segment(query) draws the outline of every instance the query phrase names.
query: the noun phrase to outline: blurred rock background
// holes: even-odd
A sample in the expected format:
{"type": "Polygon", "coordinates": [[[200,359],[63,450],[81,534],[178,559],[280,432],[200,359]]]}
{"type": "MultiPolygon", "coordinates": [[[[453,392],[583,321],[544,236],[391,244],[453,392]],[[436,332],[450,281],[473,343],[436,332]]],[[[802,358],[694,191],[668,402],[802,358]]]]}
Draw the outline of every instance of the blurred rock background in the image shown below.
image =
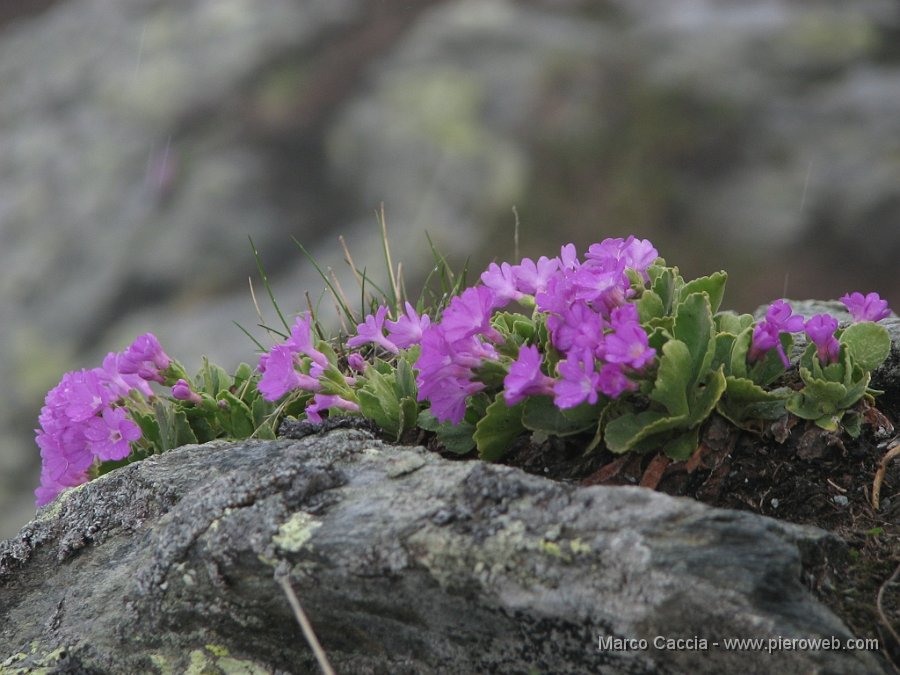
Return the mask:
{"type": "Polygon", "coordinates": [[[876,290],[900,307],[895,265],[900,247],[900,6],[892,0],[769,0],[752,4],[723,0],[290,0],[0,0],[0,407],[0,537],[11,536],[33,513],[31,492],[38,482],[39,456],[31,435],[44,394],[67,369],[87,367],[151,329],[171,355],[195,367],[204,353],[226,366],[255,358],[253,344],[232,322],[253,328],[257,322],[247,280],[258,277],[247,237],[252,237],[286,311],[303,309],[307,291],[315,302],[322,286],[290,239],[295,237],[348,281],[336,237],[345,236],[360,267],[381,271],[375,212],[383,201],[394,248],[411,286],[429,270],[426,231],[442,251],[478,270],[493,258],[512,259],[514,222],[519,214],[521,255],[553,254],[566,241],[583,247],[608,236],[646,236],[689,276],[725,268],[731,273],[727,305],[745,311],[779,296],[834,298],[849,290],[876,290]]]}

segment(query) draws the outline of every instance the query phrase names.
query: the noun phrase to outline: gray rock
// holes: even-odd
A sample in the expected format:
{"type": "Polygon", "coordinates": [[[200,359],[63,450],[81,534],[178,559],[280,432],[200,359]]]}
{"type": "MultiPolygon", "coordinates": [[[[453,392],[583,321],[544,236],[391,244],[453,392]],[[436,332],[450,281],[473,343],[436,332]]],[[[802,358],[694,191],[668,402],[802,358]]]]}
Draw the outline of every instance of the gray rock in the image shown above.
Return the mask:
{"type": "Polygon", "coordinates": [[[810,596],[802,581],[811,558],[826,562],[842,552],[838,541],[823,531],[715,508],[637,488],[578,488],[481,462],[449,462],[419,448],[388,446],[361,431],[343,430],[298,441],[219,443],[188,447],[126,467],[64,494],[13,538],[0,544],[0,660],[5,673],[46,666],[56,672],[174,672],[218,668],[228,672],[315,672],[316,667],[275,577],[287,574],[337,672],[360,673],[528,672],[605,673],[876,673],[885,672],[872,653],[857,651],[725,650],[725,638],[850,638],[846,626],[810,596]],[[695,640],[700,649],[654,649],[657,638],[695,640]],[[647,640],[647,648],[619,650],[601,640],[647,640]]]}

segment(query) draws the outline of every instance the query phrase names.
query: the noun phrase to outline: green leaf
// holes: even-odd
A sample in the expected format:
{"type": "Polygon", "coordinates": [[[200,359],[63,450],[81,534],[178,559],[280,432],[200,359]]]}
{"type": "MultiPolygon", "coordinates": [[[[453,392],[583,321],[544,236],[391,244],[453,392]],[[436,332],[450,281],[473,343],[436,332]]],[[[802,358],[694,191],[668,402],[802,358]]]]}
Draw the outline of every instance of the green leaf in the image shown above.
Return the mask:
{"type": "Polygon", "coordinates": [[[726,380],[722,366],[711,373],[706,383],[693,391],[690,402],[690,423],[686,426],[693,426],[701,423],[710,415],[726,389],[726,380]]]}
{"type": "Polygon", "coordinates": [[[526,430],[522,423],[523,402],[511,407],[507,405],[501,392],[487,408],[485,415],[477,424],[475,432],[473,436],[481,459],[488,461],[495,461],[501,458],[510,450],[512,442],[526,430]]]}
{"type": "Polygon", "coordinates": [[[673,417],[661,411],[649,410],[638,413],[627,413],[610,421],[605,427],[603,439],[609,451],[620,454],[633,449],[641,442],[661,432],[668,431],[679,426],[687,416],[673,417]]]}
{"type": "Polygon", "coordinates": [[[437,438],[446,450],[452,453],[463,455],[468,453],[475,447],[476,443],[473,437],[475,431],[475,427],[467,423],[463,422],[458,424],[446,423],[440,426],[436,434],[437,438]]]}
{"type": "Polygon", "coordinates": [[[732,311],[725,311],[715,314],[714,319],[717,331],[721,333],[729,333],[736,336],[752,325],[754,322],[752,315],[748,314],[738,314],[732,311]]]}
{"type": "Polygon", "coordinates": [[[601,406],[584,404],[573,408],[564,410],[557,407],[550,396],[536,396],[525,399],[522,420],[523,427],[532,431],[542,431],[553,435],[562,437],[572,435],[596,427],[602,408],[601,406]]]}
{"type": "Polygon", "coordinates": [[[255,430],[255,436],[258,438],[271,440],[276,438],[276,434],[273,425],[274,420],[271,417],[274,411],[274,405],[260,397],[254,400],[251,406],[252,417],[255,430]]]}
{"type": "Polygon", "coordinates": [[[688,396],[688,390],[691,386],[692,374],[692,360],[688,346],[680,340],[672,339],[663,345],[657,376],[650,398],[664,406],[671,416],[685,416],[689,413],[688,396]]]}
{"type": "Polygon", "coordinates": [[[416,399],[418,391],[414,372],[409,362],[405,359],[401,357],[397,362],[395,378],[396,389],[397,393],[400,398],[409,397],[416,399]]]}
{"type": "Polygon", "coordinates": [[[891,347],[891,340],[887,330],[883,326],[870,322],[861,322],[853,324],[843,331],[839,339],[842,344],[846,345],[855,364],[868,371],[872,371],[882,364],[890,353],[891,347]]]}
{"type": "Polygon", "coordinates": [[[174,447],[179,447],[190,444],[196,444],[198,440],[183,410],[175,410],[173,415],[174,419],[175,441],[174,447]]]}
{"type": "Polygon", "coordinates": [[[152,446],[154,452],[160,452],[164,451],[159,424],[157,417],[152,414],[133,411],[131,413],[132,418],[141,430],[142,438],[152,446]]]}
{"type": "Polygon", "coordinates": [[[360,378],[363,382],[362,386],[357,389],[356,394],[362,415],[374,421],[385,432],[399,437],[402,425],[400,399],[398,395],[395,374],[392,370],[388,375],[382,373],[375,367],[367,369],[365,376],[360,378]]]}
{"type": "Polygon", "coordinates": [[[692,455],[699,445],[699,426],[698,426],[679,435],[667,442],[663,447],[663,452],[670,458],[676,461],[683,461],[688,459],[692,455]]]}
{"type": "Polygon", "coordinates": [[[713,313],[717,311],[721,303],[724,294],[725,284],[727,280],[727,272],[721,271],[707,276],[698,278],[686,283],[679,291],[679,298],[682,302],[694,293],[706,293],[708,297],[710,306],[713,313]]]}
{"type": "Polygon", "coordinates": [[[717,404],[717,411],[738,426],[750,419],[777,419],[785,414],[785,401],[791,391],[785,388],[768,391],[746,378],[739,378],[732,376],[726,376],[726,390],[724,395],[717,404]]]}
{"type": "Polygon", "coordinates": [[[429,409],[420,411],[416,423],[418,427],[427,431],[436,432],[440,428],[441,424],[429,409]]]}
{"type": "Polygon", "coordinates": [[[806,385],[802,391],[807,396],[817,401],[821,408],[822,412],[831,413],[837,409],[839,403],[846,397],[847,389],[842,383],[829,381],[824,379],[814,377],[809,370],[802,366],[799,369],[801,378],[806,385]]]}
{"type": "Polygon", "coordinates": [[[715,350],[714,356],[711,366],[716,367],[720,365],[724,365],[730,370],[732,350],[736,341],[736,336],[726,332],[721,332],[716,335],[715,350]]]}
{"type": "Polygon", "coordinates": [[[672,311],[680,278],[677,272],[677,268],[669,268],[665,267],[654,269],[654,265],[649,270],[651,281],[651,291],[655,293],[661,300],[664,308],[664,313],[668,314],[672,311]]]}
{"type": "Polygon", "coordinates": [[[638,301],[635,303],[638,310],[640,322],[645,323],[652,319],[662,317],[665,313],[664,303],[658,294],[651,290],[643,293],[638,301]]]}
{"type": "Polygon", "coordinates": [[[704,377],[706,372],[709,368],[715,353],[715,336],[709,297],[703,293],[694,293],[685,297],[676,308],[675,321],[673,333],[674,339],[684,342],[688,347],[691,357],[690,383],[694,384],[704,377]]]}
{"type": "Polygon", "coordinates": [[[222,411],[223,425],[228,435],[234,438],[248,438],[253,434],[255,427],[253,420],[253,415],[249,407],[242,401],[228,391],[224,391],[220,393],[219,399],[227,404],[227,408],[222,411]]]}
{"type": "Polygon", "coordinates": [[[480,366],[473,369],[474,379],[485,384],[489,389],[502,388],[505,377],[508,373],[507,367],[500,362],[492,359],[485,359],[480,366]]]}
{"type": "Polygon", "coordinates": [[[202,366],[198,376],[200,392],[205,393],[214,398],[218,398],[220,392],[227,390],[233,385],[232,379],[226,371],[220,367],[211,363],[204,357],[202,366]]]}
{"type": "Polygon", "coordinates": [[[417,420],[417,426],[428,431],[436,432],[437,439],[448,451],[457,454],[465,454],[472,450],[475,446],[473,435],[476,426],[463,422],[456,424],[449,422],[439,422],[429,410],[424,410],[419,413],[417,420]]]}
{"type": "MultiPolygon", "coordinates": [[[[233,376],[233,383],[237,390],[240,391],[242,386],[254,377],[254,373],[253,369],[249,364],[241,362],[237,367],[233,376]]],[[[249,387],[247,391],[256,391],[256,387],[249,387]]]]}
{"type": "Polygon", "coordinates": [[[397,440],[399,440],[403,434],[415,428],[417,422],[419,411],[419,405],[415,398],[409,397],[403,397],[400,402],[399,428],[397,434],[397,440]]]}

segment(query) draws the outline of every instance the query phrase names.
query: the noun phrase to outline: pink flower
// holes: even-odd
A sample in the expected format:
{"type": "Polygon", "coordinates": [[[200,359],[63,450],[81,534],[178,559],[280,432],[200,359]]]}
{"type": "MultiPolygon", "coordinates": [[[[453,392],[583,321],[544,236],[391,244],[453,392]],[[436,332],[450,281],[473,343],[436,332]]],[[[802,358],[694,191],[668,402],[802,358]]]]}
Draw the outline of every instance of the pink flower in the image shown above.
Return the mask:
{"type": "Polygon", "coordinates": [[[295,323],[291,330],[290,338],[285,343],[295,352],[302,354],[311,358],[313,362],[324,368],[328,365],[327,357],[321,352],[314,348],[311,326],[312,318],[307,314],[296,318],[295,323]]]}
{"type": "Polygon", "coordinates": [[[368,364],[359,353],[353,352],[347,358],[349,367],[353,370],[360,373],[365,372],[368,364]]]}
{"type": "Polygon", "coordinates": [[[169,367],[171,360],[164,352],[157,338],[151,333],[147,333],[138,337],[125,351],[121,353],[117,363],[118,370],[122,374],[135,374],[148,381],[164,382],[162,372],[169,367]]]}
{"type": "Polygon", "coordinates": [[[633,391],[638,388],[638,384],[632,380],[628,378],[620,364],[612,363],[606,363],[600,368],[598,380],[600,390],[607,396],[611,398],[617,398],[626,391],[633,391]]]}
{"type": "Polygon", "coordinates": [[[804,318],[799,315],[794,315],[790,304],[783,300],[777,300],[772,303],[767,311],[765,319],[756,325],[753,332],[751,346],[748,352],[748,360],[755,363],[763,354],[775,348],[786,370],[791,366],[780,340],[780,334],[785,332],[794,333],[802,331],[804,327],[804,318]]]}
{"type": "Polygon", "coordinates": [[[504,379],[504,398],[508,406],[514,406],[528,396],[552,394],[554,380],[541,372],[541,356],[537,346],[523,346],[519,351],[517,360],[511,364],[509,372],[504,379]]]}
{"type": "Polygon", "coordinates": [[[284,344],[274,346],[268,354],[264,354],[261,360],[261,369],[264,373],[256,386],[266,400],[271,401],[277,400],[293,389],[300,388],[303,382],[297,369],[298,363],[298,358],[289,346],[284,344]]]}
{"type": "Polygon", "coordinates": [[[805,324],[805,331],[809,338],[817,346],[817,356],[823,365],[836,362],[839,356],[840,344],[834,336],[834,332],[838,327],[837,319],[827,314],[819,314],[810,318],[805,324]]]}
{"type": "Polygon", "coordinates": [[[430,319],[426,314],[418,315],[410,303],[405,302],[405,315],[399,317],[397,321],[385,321],[391,342],[399,348],[408,348],[421,342],[423,332],[431,324],[430,319]]]}
{"type": "Polygon", "coordinates": [[[337,395],[316,394],[312,402],[306,407],[305,412],[308,420],[315,423],[321,423],[323,420],[320,413],[333,408],[337,408],[354,412],[359,412],[359,407],[356,403],[343,398],[337,395]]]}
{"type": "Polygon", "coordinates": [[[562,409],[576,407],[586,401],[591,404],[595,404],[599,400],[598,392],[600,384],[600,376],[594,369],[594,359],[590,352],[586,350],[579,355],[570,354],[568,359],[560,362],[557,367],[561,378],[554,384],[555,404],[562,409]]]}
{"type": "Polygon", "coordinates": [[[364,323],[357,325],[357,335],[351,338],[347,341],[347,345],[355,348],[370,343],[379,345],[387,351],[396,355],[399,351],[399,347],[384,335],[384,324],[388,309],[386,306],[380,306],[374,315],[369,315],[365,318],[364,323]]]}
{"type": "Polygon", "coordinates": [[[864,296],[858,292],[854,292],[843,296],[840,299],[851,314],[854,321],[871,321],[876,322],[889,316],[891,312],[886,301],[880,298],[878,293],[872,292],[864,296]]]}
{"type": "Polygon", "coordinates": [[[545,291],[549,281],[558,270],[561,262],[558,258],[549,259],[542,255],[536,263],[528,258],[524,258],[519,265],[512,268],[517,284],[517,290],[532,295],[545,291]]]}
{"type": "Polygon", "coordinates": [[[490,324],[493,310],[504,304],[492,290],[484,286],[467,288],[462,294],[453,298],[445,311],[441,320],[442,331],[450,343],[455,341],[478,335],[495,342],[501,342],[502,338],[490,324]]]}
{"type": "Polygon", "coordinates": [[[639,323],[635,322],[621,323],[613,333],[607,335],[605,341],[605,360],[610,363],[626,365],[639,370],[652,361],[655,355],[655,349],[649,347],[647,335],[639,323]]]}
{"type": "Polygon", "coordinates": [[[128,416],[124,408],[105,408],[102,412],[102,416],[93,418],[88,421],[83,434],[90,443],[92,453],[102,461],[123,459],[131,453],[131,442],[136,441],[141,437],[141,430],[128,416]]]}
{"type": "Polygon", "coordinates": [[[136,374],[123,374],[120,370],[118,365],[121,355],[115,352],[109,352],[102,362],[102,366],[93,370],[105,387],[117,398],[125,398],[133,391],[137,391],[146,398],[153,397],[153,391],[147,381],[136,374]]]}
{"type": "Polygon", "coordinates": [[[509,263],[503,262],[499,266],[495,263],[491,263],[486,271],[480,277],[485,286],[494,292],[499,302],[507,302],[513,300],[518,301],[525,295],[517,288],[516,279],[513,268],[509,263]]]}
{"type": "Polygon", "coordinates": [[[179,379],[172,388],[172,396],[177,400],[188,401],[196,405],[202,404],[202,398],[192,390],[189,383],[183,379],[179,379]]]}

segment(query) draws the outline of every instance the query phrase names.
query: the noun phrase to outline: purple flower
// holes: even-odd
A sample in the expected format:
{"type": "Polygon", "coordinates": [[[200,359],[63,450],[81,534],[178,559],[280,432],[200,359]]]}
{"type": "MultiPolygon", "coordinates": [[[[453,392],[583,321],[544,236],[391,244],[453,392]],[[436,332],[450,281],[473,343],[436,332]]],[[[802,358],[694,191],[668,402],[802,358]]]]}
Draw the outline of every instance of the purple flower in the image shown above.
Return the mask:
{"type": "Polygon", "coordinates": [[[834,336],[834,332],[838,327],[837,319],[827,314],[817,314],[805,322],[805,331],[811,341],[816,345],[818,358],[823,365],[836,362],[839,356],[840,344],[834,336]]]}
{"type": "Polygon", "coordinates": [[[347,345],[355,348],[370,343],[376,344],[393,354],[397,354],[399,350],[398,346],[390,340],[384,334],[384,324],[388,309],[386,306],[380,306],[374,315],[368,315],[363,323],[357,326],[357,335],[351,338],[347,341],[347,345]]]}
{"type": "Polygon", "coordinates": [[[646,270],[658,258],[658,253],[649,240],[639,240],[630,235],[627,239],[615,238],[606,239],[600,243],[591,245],[586,256],[588,265],[599,265],[607,269],[613,267],[621,261],[625,267],[638,271],[646,281],[648,277],[646,270]]]}
{"type": "Polygon", "coordinates": [[[442,316],[441,323],[442,330],[449,342],[455,342],[459,340],[478,335],[495,342],[502,342],[502,338],[490,324],[493,310],[500,307],[503,303],[490,288],[483,286],[467,288],[462,294],[453,298],[442,316]]]}
{"type": "Polygon", "coordinates": [[[518,301],[525,295],[517,289],[516,277],[514,273],[513,268],[509,263],[503,262],[499,266],[495,263],[491,263],[486,271],[480,277],[485,286],[494,292],[499,302],[505,303],[513,300],[518,301]]]}
{"type": "Polygon", "coordinates": [[[590,349],[596,356],[601,357],[603,353],[604,333],[605,322],[601,315],[594,311],[584,301],[576,301],[564,309],[561,315],[548,317],[547,324],[551,334],[551,341],[554,347],[565,354],[573,349],[590,349]]]}
{"type": "Polygon", "coordinates": [[[450,342],[442,323],[430,325],[423,335],[420,355],[415,365],[417,371],[418,401],[430,401],[432,414],[440,421],[460,422],[464,418],[467,397],[485,388],[484,384],[472,380],[473,372],[485,359],[497,359],[497,354],[492,345],[483,342],[474,335],[450,342]]]}
{"type": "Polygon", "coordinates": [[[291,330],[290,338],[284,343],[288,346],[295,352],[302,354],[311,358],[313,362],[324,368],[328,366],[328,360],[326,355],[314,348],[311,326],[312,319],[310,315],[306,314],[296,318],[295,323],[291,330]]]}
{"type": "Polygon", "coordinates": [[[110,391],[104,387],[96,372],[89,370],[82,370],[66,373],[63,377],[58,388],[54,390],[53,396],[58,403],[64,403],[66,416],[73,422],[81,422],[92,417],[111,401],[110,391]]]}
{"type": "Polygon", "coordinates": [[[94,371],[102,383],[112,394],[116,398],[126,398],[133,390],[147,398],[152,398],[153,391],[147,381],[135,374],[124,374],[120,372],[118,364],[121,357],[117,352],[109,352],[102,362],[102,367],[95,368],[94,371]]]}
{"type": "Polygon", "coordinates": [[[312,402],[306,407],[305,412],[308,420],[315,423],[321,423],[323,420],[320,413],[331,408],[337,408],[354,412],[359,412],[359,407],[357,403],[345,399],[338,395],[316,394],[312,402]]]}
{"type": "Polygon", "coordinates": [[[590,351],[585,350],[579,355],[570,354],[568,359],[560,362],[557,367],[561,379],[554,384],[554,403],[561,409],[576,407],[586,401],[591,404],[597,403],[599,397],[598,392],[600,385],[600,376],[594,369],[594,360],[590,351]]]}
{"type": "Polygon", "coordinates": [[[876,322],[889,316],[891,311],[886,300],[881,299],[878,293],[872,292],[864,296],[859,292],[855,292],[842,296],[840,299],[846,307],[856,322],[867,321],[876,322]]]}
{"type": "Polygon", "coordinates": [[[599,372],[598,385],[601,391],[610,398],[618,398],[624,391],[635,391],[638,387],[637,383],[628,378],[621,365],[614,363],[606,363],[601,368],[599,372]]]}
{"type": "Polygon", "coordinates": [[[780,341],[780,334],[785,332],[794,333],[802,331],[804,327],[804,318],[799,315],[794,315],[790,304],[782,300],[777,300],[768,307],[765,319],[756,325],[753,332],[751,346],[748,352],[748,358],[749,362],[755,362],[774,347],[786,369],[790,367],[790,362],[780,341]]]}
{"type": "Polygon", "coordinates": [[[409,302],[405,302],[406,313],[395,321],[387,320],[386,324],[391,342],[399,348],[408,348],[421,342],[423,332],[430,324],[430,319],[424,312],[420,317],[409,302]]]}
{"type": "Polygon", "coordinates": [[[117,363],[118,370],[122,374],[135,374],[145,380],[164,383],[162,372],[169,367],[171,360],[164,352],[157,338],[151,333],[147,333],[138,337],[120,356],[117,363]]]}
{"type": "Polygon", "coordinates": [[[638,240],[633,236],[629,236],[627,240],[622,244],[621,251],[621,256],[626,260],[626,266],[639,272],[646,282],[649,278],[647,272],[647,268],[658,258],[658,252],[649,240],[638,240]]]}
{"type": "Polygon", "coordinates": [[[541,356],[536,346],[523,346],[519,351],[517,360],[511,364],[509,371],[504,380],[504,398],[508,406],[514,406],[528,396],[541,395],[552,395],[554,380],[541,372],[541,356]]]}
{"type": "Polygon", "coordinates": [[[124,408],[104,408],[101,417],[94,417],[87,421],[84,431],[85,438],[90,442],[92,453],[102,461],[123,459],[129,455],[131,451],[130,443],[141,438],[140,428],[130,419],[124,408]]]}
{"type": "Polygon", "coordinates": [[[258,383],[257,387],[267,401],[276,401],[290,391],[300,387],[303,382],[301,375],[297,370],[298,358],[289,346],[284,344],[274,346],[268,354],[264,354],[260,361],[260,369],[263,374],[258,383]]]}
{"type": "Polygon", "coordinates": [[[577,255],[577,251],[575,246],[572,242],[561,247],[559,259],[561,269],[573,270],[578,268],[581,265],[577,255]]]}
{"type": "Polygon", "coordinates": [[[517,290],[530,295],[534,295],[546,290],[549,281],[557,272],[560,266],[560,262],[558,258],[549,259],[542,255],[536,263],[528,258],[524,258],[519,265],[512,268],[517,284],[517,290]]]}
{"type": "Polygon", "coordinates": [[[348,365],[351,369],[362,374],[366,369],[368,364],[359,353],[353,352],[347,357],[348,365]]]}
{"type": "Polygon", "coordinates": [[[631,288],[625,270],[625,260],[608,260],[601,264],[583,265],[574,273],[575,293],[576,298],[590,302],[597,310],[603,310],[607,313],[616,307],[624,304],[631,288]]]}
{"type": "Polygon", "coordinates": [[[629,366],[635,369],[640,369],[652,361],[656,353],[654,349],[649,347],[647,335],[639,323],[632,321],[619,323],[615,328],[614,332],[607,335],[605,339],[605,360],[612,364],[620,364],[629,366]]]}
{"type": "Polygon", "coordinates": [[[804,318],[800,315],[795,315],[790,304],[780,299],[773,302],[767,311],[765,321],[774,326],[781,332],[797,333],[804,329],[804,318]]]}
{"type": "Polygon", "coordinates": [[[179,379],[172,388],[172,396],[177,400],[188,401],[196,405],[202,404],[202,398],[192,390],[189,383],[183,379],[179,379]]]}

